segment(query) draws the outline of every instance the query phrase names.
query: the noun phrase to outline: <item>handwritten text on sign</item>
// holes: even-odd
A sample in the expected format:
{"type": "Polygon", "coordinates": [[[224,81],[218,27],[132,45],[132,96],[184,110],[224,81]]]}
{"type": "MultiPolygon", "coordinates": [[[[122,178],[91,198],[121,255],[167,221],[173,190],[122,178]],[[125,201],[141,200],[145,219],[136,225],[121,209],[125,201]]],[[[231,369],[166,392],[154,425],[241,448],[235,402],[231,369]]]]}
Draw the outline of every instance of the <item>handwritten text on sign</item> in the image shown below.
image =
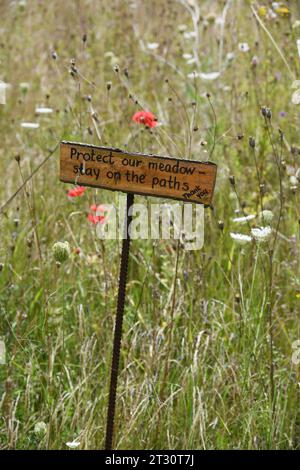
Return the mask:
{"type": "Polygon", "coordinates": [[[208,162],[202,162],[134,153],[124,152],[118,149],[92,146],[90,145],[67,142],[61,142],[60,180],[64,182],[103,188],[107,189],[175,199],[210,205],[212,200],[217,168],[215,164],[208,162]]]}

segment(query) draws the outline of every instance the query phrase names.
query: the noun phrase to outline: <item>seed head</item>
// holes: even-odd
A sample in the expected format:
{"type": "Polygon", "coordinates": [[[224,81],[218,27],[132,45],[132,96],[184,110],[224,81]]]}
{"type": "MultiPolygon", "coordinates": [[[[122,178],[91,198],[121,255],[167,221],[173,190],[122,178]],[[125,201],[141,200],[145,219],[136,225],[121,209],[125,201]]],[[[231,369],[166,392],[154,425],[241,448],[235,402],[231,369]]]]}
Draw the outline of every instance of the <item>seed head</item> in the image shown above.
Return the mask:
{"type": "Polygon", "coordinates": [[[266,210],[261,211],[260,215],[259,213],[259,218],[262,224],[263,222],[264,226],[266,224],[270,224],[272,221],[274,217],[274,215],[272,211],[268,210],[264,209],[266,210]]]}
{"type": "Polygon", "coordinates": [[[42,436],[46,434],[47,430],[47,424],[42,421],[36,423],[34,429],[34,433],[39,436],[42,436]]]}
{"type": "Polygon", "coordinates": [[[70,246],[68,242],[66,241],[64,242],[57,242],[53,245],[52,250],[53,255],[55,260],[60,263],[62,263],[66,261],[69,258],[70,254],[70,246]]]}

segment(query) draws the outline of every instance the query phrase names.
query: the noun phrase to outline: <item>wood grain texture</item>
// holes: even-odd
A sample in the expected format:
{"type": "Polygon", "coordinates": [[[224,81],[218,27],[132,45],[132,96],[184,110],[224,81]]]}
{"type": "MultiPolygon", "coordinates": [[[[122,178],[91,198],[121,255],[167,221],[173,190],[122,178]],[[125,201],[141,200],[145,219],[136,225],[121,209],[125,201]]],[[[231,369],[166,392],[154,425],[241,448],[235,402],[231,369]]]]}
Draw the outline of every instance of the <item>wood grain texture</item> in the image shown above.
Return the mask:
{"type": "Polygon", "coordinates": [[[132,193],[173,199],[203,204],[207,206],[211,205],[216,178],[217,167],[214,163],[189,160],[127,152],[115,148],[99,147],[86,144],[67,142],[62,142],[60,148],[60,181],[85,186],[89,186],[132,193]]]}

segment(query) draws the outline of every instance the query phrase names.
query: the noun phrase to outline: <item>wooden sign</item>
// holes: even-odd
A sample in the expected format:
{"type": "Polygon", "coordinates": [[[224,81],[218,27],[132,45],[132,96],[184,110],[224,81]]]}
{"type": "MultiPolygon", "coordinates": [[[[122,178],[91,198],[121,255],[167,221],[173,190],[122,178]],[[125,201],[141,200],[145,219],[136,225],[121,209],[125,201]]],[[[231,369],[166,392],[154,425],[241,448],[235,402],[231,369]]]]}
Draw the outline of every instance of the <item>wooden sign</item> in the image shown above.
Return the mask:
{"type": "Polygon", "coordinates": [[[126,192],[127,196],[126,219],[126,235],[123,239],[120,272],[117,310],[115,324],[110,383],[106,428],[105,449],[110,451],[113,447],[114,423],[119,362],[126,289],[126,283],[131,235],[129,228],[133,217],[130,210],[134,201],[134,194],[162,197],[203,204],[207,206],[211,204],[215,184],[217,167],[214,163],[164,157],[125,152],[119,149],[94,146],[80,143],[62,142],[60,158],[60,180],[64,182],[126,192]]]}
{"type": "Polygon", "coordinates": [[[130,193],[174,199],[209,205],[211,204],[215,184],[217,167],[213,162],[203,162],[127,152],[114,148],[98,147],[86,144],[67,142],[62,142],[60,156],[60,180],[67,183],[75,183],[79,185],[96,187],[130,193]]]}

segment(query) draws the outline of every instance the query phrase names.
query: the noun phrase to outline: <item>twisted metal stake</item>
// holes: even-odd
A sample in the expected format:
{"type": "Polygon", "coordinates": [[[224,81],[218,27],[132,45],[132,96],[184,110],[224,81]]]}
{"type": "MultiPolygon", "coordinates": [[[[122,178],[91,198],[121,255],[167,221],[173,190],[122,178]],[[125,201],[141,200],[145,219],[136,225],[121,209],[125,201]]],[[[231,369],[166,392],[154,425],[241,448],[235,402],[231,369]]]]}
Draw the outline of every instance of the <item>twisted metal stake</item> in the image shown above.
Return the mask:
{"type": "Polygon", "coordinates": [[[105,450],[112,450],[114,431],[114,423],[116,403],[116,397],[118,377],[119,362],[121,345],[123,320],[125,300],[128,265],[130,242],[130,235],[128,229],[132,219],[132,217],[129,213],[129,209],[133,204],[134,198],[134,194],[127,194],[127,198],[125,222],[125,232],[122,244],[122,250],[120,266],[119,285],[117,308],[115,323],[113,351],[112,358],[110,384],[106,428],[105,450]]]}

